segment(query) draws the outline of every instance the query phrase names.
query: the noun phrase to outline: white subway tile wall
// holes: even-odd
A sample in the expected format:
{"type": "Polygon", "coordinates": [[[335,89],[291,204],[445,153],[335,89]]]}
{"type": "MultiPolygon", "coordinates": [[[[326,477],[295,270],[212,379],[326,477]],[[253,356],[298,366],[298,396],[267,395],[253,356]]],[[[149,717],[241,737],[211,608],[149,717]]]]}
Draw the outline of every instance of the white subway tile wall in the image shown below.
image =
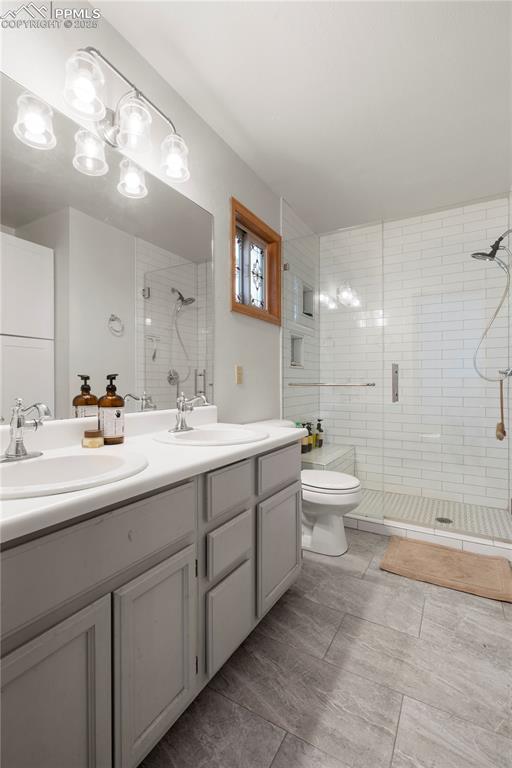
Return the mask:
{"type": "Polygon", "coordinates": [[[282,208],[283,263],[288,264],[288,269],[283,272],[283,346],[283,418],[302,422],[316,420],[320,414],[320,399],[318,387],[292,388],[288,386],[290,382],[319,382],[320,346],[319,340],[320,326],[318,302],[319,262],[320,255],[319,238],[297,215],[284,200],[282,208]],[[291,339],[292,335],[303,339],[303,366],[291,366],[291,339]],[[314,298],[313,319],[302,313],[302,285],[313,288],[314,298]]]}
{"type": "MultiPolygon", "coordinates": [[[[144,391],[150,393],[159,408],[172,408],[176,406],[177,384],[168,384],[167,375],[171,368],[178,372],[180,379],[179,389],[189,397],[195,394],[195,370],[207,369],[206,395],[210,397],[209,384],[212,380],[210,342],[211,327],[207,285],[211,268],[211,262],[195,264],[138,238],[136,244],[136,311],[137,315],[136,352],[136,369],[137,393],[144,391]],[[173,286],[186,297],[195,297],[196,301],[182,309],[177,316],[179,330],[189,358],[180,347],[175,325],[175,309],[177,295],[172,293],[173,286]],[[150,287],[150,298],[144,298],[141,290],[150,287]]],[[[202,388],[202,380],[198,379],[198,389],[202,388]]],[[[136,404],[129,407],[135,410],[136,404]]]]}
{"type": "MultiPolygon", "coordinates": [[[[376,389],[320,390],[320,404],[331,442],[352,443],[356,448],[356,473],[366,488],[504,509],[510,504],[510,440],[497,441],[494,432],[499,413],[498,384],[481,381],[473,371],[472,356],[478,340],[504,289],[504,274],[496,266],[469,258],[472,251],[486,250],[494,239],[510,226],[509,200],[505,197],[407,219],[329,233],[320,237],[320,293],[335,299],[340,287],[348,283],[361,302],[359,307],[320,303],[320,367],[322,378],[340,381],[375,381],[376,389]],[[400,402],[391,403],[391,363],[400,364],[400,402]]],[[[511,365],[510,303],[506,303],[482,351],[479,362],[486,376],[497,377],[497,370],[511,365]]]]}

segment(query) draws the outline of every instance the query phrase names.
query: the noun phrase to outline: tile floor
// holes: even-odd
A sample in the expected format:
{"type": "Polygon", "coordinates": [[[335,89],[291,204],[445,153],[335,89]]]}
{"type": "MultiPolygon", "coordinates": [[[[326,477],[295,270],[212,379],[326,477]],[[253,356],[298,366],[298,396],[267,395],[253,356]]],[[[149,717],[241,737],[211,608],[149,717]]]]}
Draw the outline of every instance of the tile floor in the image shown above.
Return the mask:
{"type": "Polygon", "coordinates": [[[386,519],[405,522],[440,531],[450,531],[469,534],[498,541],[512,541],[512,516],[508,510],[424,497],[365,489],[362,502],[354,513],[354,516],[381,517],[383,513],[386,519]],[[436,522],[437,517],[450,518],[453,522],[448,524],[436,522]]]}
{"type": "Polygon", "coordinates": [[[350,550],[340,559],[307,554],[300,578],[226,664],[143,763],[143,768],[509,768],[512,764],[512,606],[409,580],[380,570],[378,566],[388,540],[380,535],[349,529],[350,550]]]}

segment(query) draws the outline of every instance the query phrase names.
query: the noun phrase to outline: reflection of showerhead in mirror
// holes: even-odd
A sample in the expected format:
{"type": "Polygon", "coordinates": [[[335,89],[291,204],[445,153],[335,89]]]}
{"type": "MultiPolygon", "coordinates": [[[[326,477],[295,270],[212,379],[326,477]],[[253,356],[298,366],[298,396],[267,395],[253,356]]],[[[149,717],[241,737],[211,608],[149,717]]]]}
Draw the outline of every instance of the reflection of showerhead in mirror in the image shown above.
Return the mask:
{"type": "Polygon", "coordinates": [[[170,291],[174,294],[178,294],[176,301],[178,305],[178,311],[184,306],[188,306],[194,303],[197,300],[193,297],[185,298],[181,292],[177,289],[173,287],[170,291]]]}

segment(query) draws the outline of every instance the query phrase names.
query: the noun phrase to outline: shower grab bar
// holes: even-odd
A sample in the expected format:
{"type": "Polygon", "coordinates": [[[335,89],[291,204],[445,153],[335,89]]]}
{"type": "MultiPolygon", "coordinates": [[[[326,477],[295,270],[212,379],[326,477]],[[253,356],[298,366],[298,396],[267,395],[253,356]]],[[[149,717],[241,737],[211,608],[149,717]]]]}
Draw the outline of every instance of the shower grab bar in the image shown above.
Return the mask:
{"type": "Polygon", "coordinates": [[[312,386],[329,387],[376,387],[376,382],[356,383],[307,383],[288,383],[288,387],[308,387],[312,386]]]}

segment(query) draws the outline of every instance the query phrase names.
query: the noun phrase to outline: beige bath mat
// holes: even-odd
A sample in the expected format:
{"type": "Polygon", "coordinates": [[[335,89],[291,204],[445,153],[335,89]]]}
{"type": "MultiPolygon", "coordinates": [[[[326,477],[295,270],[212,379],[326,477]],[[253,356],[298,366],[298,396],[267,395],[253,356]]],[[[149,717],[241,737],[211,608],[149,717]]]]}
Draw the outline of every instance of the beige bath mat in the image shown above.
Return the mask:
{"type": "Polygon", "coordinates": [[[381,569],[413,579],[497,600],[512,602],[512,569],[509,561],[503,557],[474,554],[431,543],[397,537],[392,537],[380,565],[381,569]]]}

